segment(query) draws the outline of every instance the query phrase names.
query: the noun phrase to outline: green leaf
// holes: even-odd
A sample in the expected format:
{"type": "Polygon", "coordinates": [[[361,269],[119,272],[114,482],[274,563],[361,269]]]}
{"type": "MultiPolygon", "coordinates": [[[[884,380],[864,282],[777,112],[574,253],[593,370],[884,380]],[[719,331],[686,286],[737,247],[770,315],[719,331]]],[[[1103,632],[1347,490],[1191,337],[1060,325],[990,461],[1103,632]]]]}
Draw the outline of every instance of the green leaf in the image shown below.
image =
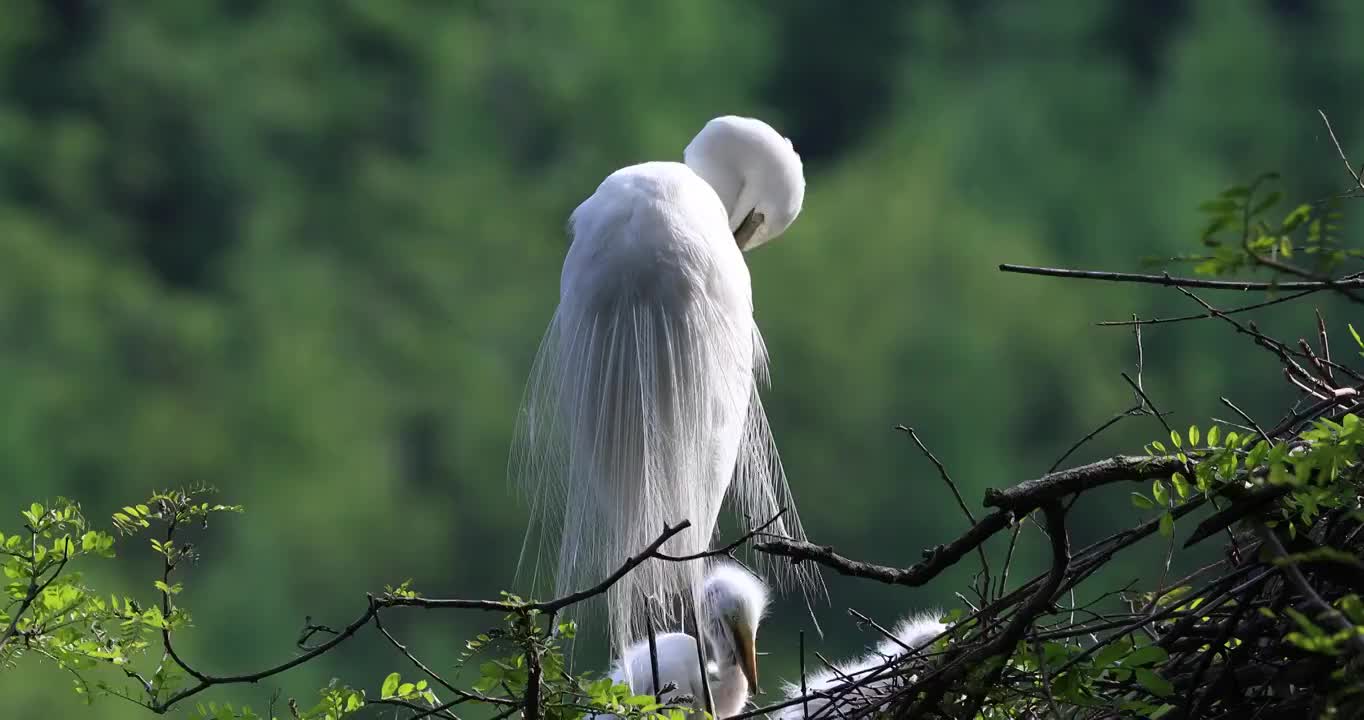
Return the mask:
{"type": "Polygon", "coordinates": [[[1189,493],[1189,484],[1182,473],[1176,472],[1172,474],[1171,481],[1177,493],[1181,499],[1187,498],[1189,493]]]}
{"type": "Polygon", "coordinates": [[[1168,658],[1168,653],[1160,647],[1155,645],[1149,645],[1136,650],[1122,660],[1123,667],[1130,667],[1135,668],[1148,666],[1163,661],[1168,658]]]}
{"type": "Polygon", "coordinates": [[[1209,447],[1216,447],[1220,434],[1220,427],[1215,425],[1209,428],[1207,432],[1206,442],[1209,447]]]}
{"type": "Polygon", "coordinates": [[[1162,718],[1175,708],[1175,705],[1167,703],[1158,707],[1147,715],[1148,720],[1159,720],[1162,718]]]}
{"type": "Polygon", "coordinates": [[[1170,432],[1170,437],[1173,444],[1175,448],[1182,448],[1182,440],[1178,432],[1172,429],[1170,432]]]}
{"type": "Polygon", "coordinates": [[[1167,697],[1174,693],[1174,689],[1171,683],[1152,671],[1144,668],[1135,669],[1135,680],[1144,688],[1153,694],[1159,697],[1167,697]]]}
{"type": "Polygon", "coordinates": [[[381,688],[381,699],[386,699],[392,697],[399,686],[400,680],[400,676],[398,672],[393,672],[386,677],[381,688]]]}
{"type": "Polygon", "coordinates": [[[1164,506],[1168,505],[1168,492],[1165,487],[1164,480],[1160,478],[1157,478],[1152,481],[1152,491],[1155,502],[1160,506],[1164,506]]]}
{"type": "Polygon", "coordinates": [[[1154,509],[1156,506],[1150,499],[1138,492],[1131,492],[1131,501],[1132,505],[1141,510],[1147,510],[1154,509]]]}
{"type": "Polygon", "coordinates": [[[1188,438],[1191,447],[1195,447],[1198,445],[1200,438],[1200,433],[1199,428],[1195,425],[1191,425],[1188,431],[1188,438]]]}
{"type": "Polygon", "coordinates": [[[1311,217],[1312,207],[1308,204],[1302,204],[1289,213],[1285,218],[1281,227],[1281,232],[1285,233],[1290,233],[1311,217]]]}
{"type": "Polygon", "coordinates": [[[1359,333],[1355,329],[1352,324],[1346,324],[1353,338],[1361,349],[1364,349],[1364,339],[1362,339],[1359,333]]]}
{"type": "Polygon", "coordinates": [[[1095,667],[1100,668],[1105,668],[1113,665],[1120,659],[1128,654],[1132,648],[1132,641],[1127,637],[1123,637],[1108,645],[1096,653],[1093,660],[1095,667]]]}
{"type": "Polygon", "coordinates": [[[1171,513],[1167,512],[1161,516],[1159,523],[1159,531],[1162,536],[1168,538],[1172,537],[1174,530],[1174,519],[1171,513]]]}
{"type": "Polygon", "coordinates": [[[1303,613],[1291,607],[1285,607],[1284,612],[1289,615],[1308,636],[1318,638],[1325,637],[1326,633],[1303,613]]]}

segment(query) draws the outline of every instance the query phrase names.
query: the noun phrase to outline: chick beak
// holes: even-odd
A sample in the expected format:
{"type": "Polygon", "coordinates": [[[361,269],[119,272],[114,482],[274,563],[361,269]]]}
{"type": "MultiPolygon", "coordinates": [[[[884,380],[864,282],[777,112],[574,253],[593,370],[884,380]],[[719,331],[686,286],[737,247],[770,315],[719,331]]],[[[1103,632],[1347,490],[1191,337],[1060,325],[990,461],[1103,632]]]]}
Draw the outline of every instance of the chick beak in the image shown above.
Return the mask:
{"type": "Polygon", "coordinates": [[[755,210],[750,211],[741,223],[734,233],[735,239],[738,246],[741,251],[746,250],[752,241],[754,235],[765,220],[764,214],[760,213],[755,210]]]}
{"type": "Polygon", "coordinates": [[[740,667],[752,690],[756,693],[758,688],[757,661],[754,634],[744,621],[736,621],[732,627],[740,667]]]}

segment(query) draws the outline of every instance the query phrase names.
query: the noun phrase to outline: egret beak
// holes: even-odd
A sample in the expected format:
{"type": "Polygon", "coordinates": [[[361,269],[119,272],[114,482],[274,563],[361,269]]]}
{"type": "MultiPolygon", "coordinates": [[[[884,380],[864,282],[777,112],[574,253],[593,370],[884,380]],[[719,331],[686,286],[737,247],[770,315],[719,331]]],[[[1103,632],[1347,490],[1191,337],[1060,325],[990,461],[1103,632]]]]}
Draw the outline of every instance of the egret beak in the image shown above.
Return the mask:
{"type": "Polygon", "coordinates": [[[750,211],[741,223],[734,233],[735,239],[738,246],[741,251],[746,250],[750,244],[755,233],[765,220],[764,214],[758,213],[756,209],[750,211]]]}
{"type": "Polygon", "coordinates": [[[758,684],[756,651],[754,634],[747,624],[741,620],[735,622],[731,627],[734,637],[734,644],[737,651],[740,668],[752,689],[756,692],[758,684]]]}

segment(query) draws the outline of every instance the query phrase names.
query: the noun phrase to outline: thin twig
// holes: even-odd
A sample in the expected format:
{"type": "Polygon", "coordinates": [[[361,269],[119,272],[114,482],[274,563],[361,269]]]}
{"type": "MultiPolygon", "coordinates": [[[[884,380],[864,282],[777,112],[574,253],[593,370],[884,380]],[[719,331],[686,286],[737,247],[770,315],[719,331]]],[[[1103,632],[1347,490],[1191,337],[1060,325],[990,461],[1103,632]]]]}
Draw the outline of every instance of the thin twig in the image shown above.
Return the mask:
{"type": "Polygon", "coordinates": [[[1002,272],[1080,279],[1162,285],[1162,286],[1242,291],[1265,290],[1297,291],[1302,290],[1320,290],[1332,288],[1364,288],[1364,278],[1354,278],[1334,280],[1271,282],[1209,280],[1197,278],[1177,277],[1164,273],[1159,275],[1040,267],[1011,264],[1002,264],[998,267],[1002,272]]]}
{"type": "Polygon", "coordinates": [[[681,556],[675,556],[662,553],[655,553],[655,557],[661,560],[672,562],[683,562],[720,556],[727,556],[733,559],[733,553],[746,542],[763,533],[787,512],[787,508],[782,508],[761,525],[752,529],[730,543],[722,547],[681,556]]]}
{"type": "Polygon", "coordinates": [[[1048,473],[1055,472],[1066,459],[1081,447],[1124,418],[1141,409],[1140,405],[1134,407],[1116,414],[1108,420],[1072,445],[1048,468],[1048,473]]]}
{"type": "MultiPolygon", "coordinates": [[[[920,450],[933,464],[937,470],[940,477],[950,490],[959,507],[973,526],[977,523],[976,518],[965,502],[962,495],[943,464],[922,441],[914,429],[903,425],[899,425],[895,428],[908,434],[920,450]]],[[[986,584],[984,595],[988,595],[989,589],[988,585],[992,576],[987,557],[982,546],[976,546],[986,584]]]]}
{"type": "Polygon", "coordinates": [[[666,525],[659,537],[641,552],[629,558],[614,572],[604,580],[586,589],[544,602],[523,602],[453,599],[435,599],[420,597],[385,596],[376,600],[380,607],[415,607],[427,609],[468,609],[501,612],[539,611],[545,613],[554,612],[604,593],[637,566],[650,559],[658,556],[658,549],[675,535],[691,525],[690,520],[684,520],[676,525],[670,526],[666,525]]]}
{"type": "MultiPolygon", "coordinates": [[[[1105,327],[1124,326],[1137,326],[1165,324],[1209,319],[1216,316],[1207,312],[1166,318],[1154,318],[1142,320],[1137,319],[1120,321],[1101,321],[1094,324],[1097,326],[1105,327]]],[[[1327,288],[1310,289],[1265,301],[1222,311],[1224,314],[1239,314],[1287,302],[1320,292],[1327,288]]]]}
{"type": "Polygon", "coordinates": [[[1337,138],[1334,132],[1330,122],[1323,110],[1319,108],[1318,112],[1324,123],[1332,141],[1347,171],[1354,180],[1357,186],[1364,191],[1364,180],[1358,172],[1354,170],[1341,144],[1337,138]]]}
{"type": "Polygon", "coordinates": [[[1172,429],[1156,406],[1151,401],[1140,385],[1124,372],[1120,373],[1123,378],[1132,388],[1144,403],[1150,408],[1151,412],[1165,429],[1169,433],[1173,433],[1172,429]]]}
{"type": "Polygon", "coordinates": [[[1232,410],[1246,422],[1249,427],[1253,428],[1264,441],[1268,443],[1272,442],[1269,437],[1257,422],[1225,396],[1219,397],[1222,403],[1232,410]]]}
{"type": "Polygon", "coordinates": [[[805,635],[803,630],[800,630],[798,636],[799,652],[800,691],[803,705],[802,710],[802,717],[808,719],[809,715],[808,693],[807,686],[807,676],[805,662],[805,635]]]}
{"type": "Polygon", "coordinates": [[[644,603],[646,630],[649,654],[652,686],[656,702],[662,704],[656,636],[653,621],[652,605],[645,596],[644,603]]]}

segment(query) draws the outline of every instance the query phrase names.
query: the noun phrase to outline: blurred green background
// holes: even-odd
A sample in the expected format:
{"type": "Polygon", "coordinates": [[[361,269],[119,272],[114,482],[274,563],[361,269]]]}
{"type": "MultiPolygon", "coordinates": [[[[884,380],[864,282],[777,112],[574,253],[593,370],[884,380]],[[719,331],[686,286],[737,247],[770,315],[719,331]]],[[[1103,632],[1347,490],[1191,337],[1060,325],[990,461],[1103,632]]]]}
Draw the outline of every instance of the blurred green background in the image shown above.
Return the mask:
{"type": "MultiPolygon", "coordinates": [[[[1343,171],[1315,112],[1321,106],[1363,160],[1364,3],[1350,0],[835,2],[831,0],[495,2],[10,0],[0,31],[0,511],[67,494],[99,518],[157,488],[208,482],[248,512],[210,527],[182,598],[198,627],[182,641],[186,654],[213,673],[257,669],[289,657],[304,618],[341,625],[363,609],[364,593],[407,578],[429,595],[490,596],[509,585],[527,514],[504,478],[512,420],[537,342],[555,306],[567,215],[614,168],[649,159],[673,159],[711,116],[758,115],[792,138],[807,165],[807,207],[786,237],[748,257],[772,362],[770,418],[810,535],[851,555],[902,566],[960,531],[965,522],[931,466],[893,425],[914,425],[976,505],[982,490],[1039,475],[1077,438],[1132,402],[1118,372],[1135,368],[1132,335],[1093,322],[1191,309],[1171,290],[1000,275],[1000,261],[1140,271],[1142,257],[1197,251],[1198,202],[1265,169],[1284,172],[1290,197],[1312,198],[1343,186],[1343,171]]],[[[1152,327],[1145,335],[1145,385],[1178,425],[1224,413],[1220,393],[1272,423],[1290,398],[1269,356],[1212,323],[1152,327]]],[[[816,608],[826,634],[809,645],[835,657],[867,644],[844,610],[849,605],[888,622],[906,609],[960,604],[974,560],[923,590],[889,589],[830,576],[831,605],[816,608]]],[[[144,711],[112,698],[85,710],[57,668],[0,669],[5,718],[139,718],[144,711]]],[[[305,700],[332,675],[374,691],[400,660],[371,639],[268,683],[211,694],[264,707],[275,689],[305,700]]],[[[466,638],[495,618],[414,613],[394,616],[389,625],[435,666],[447,670],[466,638]]],[[[797,603],[782,602],[763,631],[765,686],[795,675],[796,629],[811,627],[797,603]]],[[[1122,487],[1082,504],[1072,530],[1081,545],[1139,519],[1122,487]]],[[[136,541],[92,581],[152,598],[153,558],[136,541]]],[[[1159,436],[1150,418],[1126,421],[1075,456],[1082,462],[1159,436]]],[[[1114,568],[1112,580],[1158,579],[1150,554],[1135,554],[1114,568]]],[[[1308,329],[1309,306],[1266,311],[1266,328],[1308,329]]],[[[1014,578],[1043,567],[1045,552],[1029,529],[1014,578]]],[[[1345,308],[1322,298],[1321,306],[1342,330],[1345,308]]],[[[1228,307],[1256,298],[1218,296],[1228,307]]]]}

